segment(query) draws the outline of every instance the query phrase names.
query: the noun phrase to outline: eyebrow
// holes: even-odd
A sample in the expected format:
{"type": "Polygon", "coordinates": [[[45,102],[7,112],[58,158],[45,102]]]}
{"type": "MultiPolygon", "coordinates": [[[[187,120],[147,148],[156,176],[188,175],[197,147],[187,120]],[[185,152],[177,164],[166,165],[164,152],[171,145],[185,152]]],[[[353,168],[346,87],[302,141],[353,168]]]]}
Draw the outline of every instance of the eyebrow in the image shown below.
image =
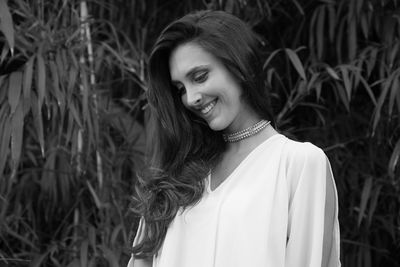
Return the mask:
{"type": "MultiPolygon", "coordinates": [[[[193,76],[193,74],[199,71],[209,67],[209,65],[198,65],[200,66],[196,66],[192,68],[186,73],[185,77],[189,77],[193,76]]],[[[180,82],[175,80],[171,80],[171,83],[174,84],[180,83],[180,82]]]]}

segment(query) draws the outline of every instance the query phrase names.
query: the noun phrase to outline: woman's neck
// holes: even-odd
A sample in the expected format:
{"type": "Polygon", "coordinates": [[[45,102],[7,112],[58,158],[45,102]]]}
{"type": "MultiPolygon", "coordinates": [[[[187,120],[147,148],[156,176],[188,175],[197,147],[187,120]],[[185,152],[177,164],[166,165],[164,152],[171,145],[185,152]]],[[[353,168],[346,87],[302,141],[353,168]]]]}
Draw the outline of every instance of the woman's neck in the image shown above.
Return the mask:
{"type": "Polygon", "coordinates": [[[237,153],[248,150],[252,150],[253,149],[266,140],[272,136],[279,133],[270,125],[268,125],[262,130],[256,134],[249,137],[236,142],[228,143],[227,144],[227,151],[235,152],[237,153]]]}

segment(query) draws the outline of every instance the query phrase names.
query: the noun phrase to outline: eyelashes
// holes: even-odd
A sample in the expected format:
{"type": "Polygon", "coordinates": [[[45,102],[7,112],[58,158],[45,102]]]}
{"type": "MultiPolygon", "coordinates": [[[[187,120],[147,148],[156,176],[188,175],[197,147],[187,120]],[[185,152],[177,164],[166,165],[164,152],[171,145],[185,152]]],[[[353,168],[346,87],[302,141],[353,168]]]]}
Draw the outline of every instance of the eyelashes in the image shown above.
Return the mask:
{"type": "Polygon", "coordinates": [[[193,75],[193,81],[197,83],[202,83],[206,81],[208,77],[208,71],[203,71],[198,73],[197,73],[193,75]]]}
{"type": "MultiPolygon", "coordinates": [[[[189,76],[190,82],[190,83],[195,84],[201,84],[207,81],[209,75],[209,71],[207,70],[203,70],[194,73],[189,76]]],[[[181,96],[185,94],[186,93],[186,89],[183,83],[179,82],[175,82],[177,83],[173,83],[173,87],[175,88],[179,96],[180,95],[181,96]]]]}

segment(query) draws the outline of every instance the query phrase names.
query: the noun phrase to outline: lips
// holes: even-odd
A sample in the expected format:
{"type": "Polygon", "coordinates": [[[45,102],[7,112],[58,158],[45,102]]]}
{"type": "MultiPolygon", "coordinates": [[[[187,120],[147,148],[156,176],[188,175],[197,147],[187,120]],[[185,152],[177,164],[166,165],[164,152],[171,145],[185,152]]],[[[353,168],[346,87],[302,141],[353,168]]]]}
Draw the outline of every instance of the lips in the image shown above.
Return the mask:
{"type": "Polygon", "coordinates": [[[204,115],[208,114],[214,107],[216,104],[217,100],[216,99],[214,100],[202,108],[201,108],[200,112],[204,115]]]}

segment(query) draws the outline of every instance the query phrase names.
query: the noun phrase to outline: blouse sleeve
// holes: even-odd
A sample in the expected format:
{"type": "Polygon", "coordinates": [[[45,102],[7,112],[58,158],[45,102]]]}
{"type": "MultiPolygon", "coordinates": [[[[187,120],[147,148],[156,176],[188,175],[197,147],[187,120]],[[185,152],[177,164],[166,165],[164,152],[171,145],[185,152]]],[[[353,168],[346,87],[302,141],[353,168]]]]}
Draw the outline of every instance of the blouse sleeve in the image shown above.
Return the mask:
{"type": "Polygon", "coordinates": [[[315,146],[309,143],[301,143],[291,152],[287,167],[287,172],[289,192],[289,214],[287,236],[287,241],[285,267],[336,267],[341,265],[339,260],[340,250],[339,246],[340,240],[338,217],[338,205],[337,194],[331,169],[328,159],[322,150],[315,146]]]}
{"type": "MultiPolygon", "coordinates": [[[[143,237],[144,225],[145,225],[144,218],[142,217],[139,222],[139,225],[132,245],[133,247],[137,245],[143,237]]],[[[143,266],[144,267],[151,266],[151,263],[145,260],[139,260],[134,258],[133,253],[128,263],[127,267],[139,267],[143,266]],[[135,266],[134,264],[135,261],[135,266]]]]}

